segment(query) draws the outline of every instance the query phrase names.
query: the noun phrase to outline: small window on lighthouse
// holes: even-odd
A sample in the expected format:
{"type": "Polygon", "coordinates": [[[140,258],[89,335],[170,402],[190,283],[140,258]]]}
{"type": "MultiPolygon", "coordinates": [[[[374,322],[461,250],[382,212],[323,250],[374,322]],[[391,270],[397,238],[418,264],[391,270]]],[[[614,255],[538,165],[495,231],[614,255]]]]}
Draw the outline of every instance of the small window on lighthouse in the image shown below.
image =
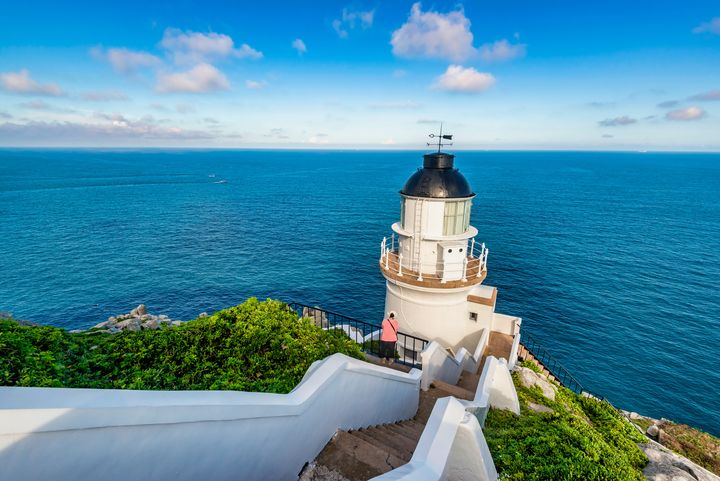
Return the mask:
{"type": "Polygon", "coordinates": [[[405,220],[405,199],[401,197],[400,221],[400,225],[404,230],[405,226],[404,222],[405,220]]]}
{"type": "Polygon", "coordinates": [[[469,317],[471,321],[477,322],[477,317],[478,317],[477,313],[473,312],[470,312],[469,317]]]}
{"type": "Polygon", "coordinates": [[[448,236],[461,234],[465,232],[469,226],[470,208],[470,201],[451,201],[445,203],[443,235],[448,236]]]}

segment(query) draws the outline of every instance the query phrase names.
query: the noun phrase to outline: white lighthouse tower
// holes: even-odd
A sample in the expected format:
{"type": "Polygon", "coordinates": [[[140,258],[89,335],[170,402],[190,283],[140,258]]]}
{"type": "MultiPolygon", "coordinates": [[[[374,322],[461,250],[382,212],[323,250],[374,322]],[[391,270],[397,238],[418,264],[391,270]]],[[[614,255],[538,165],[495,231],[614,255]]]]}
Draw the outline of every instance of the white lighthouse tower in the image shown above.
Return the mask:
{"type": "Polygon", "coordinates": [[[437,341],[447,348],[473,350],[482,330],[497,331],[513,336],[519,331],[520,319],[495,313],[496,288],[482,285],[487,273],[488,248],[475,240],[478,230],[470,224],[471,207],[475,196],[467,180],[454,165],[454,155],[441,151],[442,141],[453,137],[441,133],[438,137],[438,151],[424,155],[423,167],[411,175],[400,192],[401,198],[400,220],[392,225],[392,234],[384,238],[381,245],[380,269],[386,280],[385,313],[394,312],[399,323],[400,330],[414,336],[437,341]]]}

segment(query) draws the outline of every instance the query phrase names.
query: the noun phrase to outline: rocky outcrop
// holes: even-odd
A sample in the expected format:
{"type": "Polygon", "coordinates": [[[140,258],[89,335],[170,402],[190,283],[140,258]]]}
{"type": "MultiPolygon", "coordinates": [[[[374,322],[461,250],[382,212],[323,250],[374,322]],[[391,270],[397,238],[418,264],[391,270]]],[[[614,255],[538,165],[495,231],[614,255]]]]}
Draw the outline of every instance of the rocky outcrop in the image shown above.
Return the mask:
{"type": "Polygon", "coordinates": [[[531,388],[536,385],[541,389],[543,396],[553,401],[555,400],[555,396],[557,392],[557,387],[553,384],[544,376],[536,372],[529,368],[523,367],[517,367],[517,371],[520,381],[524,387],[531,388]]]}
{"type": "Polygon", "coordinates": [[[658,443],[651,441],[650,442],[638,445],[647,456],[649,461],[648,465],[644,468],[643,473],[648,481],[720,481],[720,477],[713,474],[684,457],[674,453],[658,443]]]}
{"type": "Polygon", "coordinates": [[[150,330],[157,329],[167,326],[175,326],[183,323],[184,321],[170,319],[167,315],[156,315],[148,314],[144,304],[140,304],[128,313],[109,317],[107,321],[102,322],[92,327],[90,330],[96,332],[117,333],[125,330],[130,331],[150,330]]]}

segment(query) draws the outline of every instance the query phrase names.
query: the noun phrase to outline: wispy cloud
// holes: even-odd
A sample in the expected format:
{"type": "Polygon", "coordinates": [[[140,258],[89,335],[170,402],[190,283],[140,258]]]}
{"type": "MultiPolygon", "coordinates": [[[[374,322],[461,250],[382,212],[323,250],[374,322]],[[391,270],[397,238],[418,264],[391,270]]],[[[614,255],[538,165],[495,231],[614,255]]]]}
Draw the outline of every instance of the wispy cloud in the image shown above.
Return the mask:
{"type": "Polygon", "coordinates": [[[22,69],[16,72],[0,72],[0,86],[4,91],[15,94],[30,95],[53,96],[61,96],[65,94],[60,87],[54,83],[50,83],[42,84],[34,80],[27,69],[22,69]]]}
{"type": "Polygon", "coordinates": [[[119,114],[105,114],[99,113],[94,116],[93,121],[81,122],[61,122],[33,121],[22,123],[8,123],[0,124],[0,142],[9,145],[20,145],[29,143],[33,145],[61,145],[94,143],[95,144],[106,143],[140,142],[150,140],[208,140],[214,138],[212,134],[199,130],[187,130],[182,128],[161,126],[151,117],[146,117],[139,119],[131,119],[119,114]]]}
{"type": "Polygon", "coordinates": [[[470,66],[466,68],[459,65],[450,65],[444,74],[437,78],[434,85],[435,88],[451,92],[464,93],[479,93],[487,90],[493,86],[496,82],[495,77],[489,73],[480,72],[470,66]]]}
{"type": "Polygon", "coordinates": [[[617,104],[615,102],[605,101],[593,101],[586,104],[588,107],[597,108],[606,108],[613,107],[617,104]]]}
{"type": "Polygon", "coordinates": [[[674,110],[667,112],[666,119],[674,121],[687,121],[700,120],[706,116],[706,112],[701,108],[695,106],[691,106],[686,108],[674,110]]]}
{"type": "Polygon", "coordinates": [[[637,119],[627,116],[620,116],[622,117],[611,118],[605,119],[598,122],[601,127],[611,127],[626,126],[637,123],[637,119]]]}
{"type": "Polygon", "coordinates": [[[165,31],[160,44],[169,54],[177,64],[194,64],[210,62],[230,57],[239,58],[259,59],[263,57],[263,53],[244,43],[236,48],[233,40],[230,36],[213,32],[206,33],[187,31],[168,27],[165,31]]]}
{"type": "Polygon", "coordinates": [[[104,60],[108,61],[116,72],[128,75],[133,74],[143,68],[149,68],[161,66],[162,62],[160,58],[147,52],[139,51],[134,51],[124,48],[112,48],[104,49],[101,47],[93,47],[90,51],[91,56],[99,60],[104,60]]]}
{"type": "Polygon", "coordinates": [[[338,19],[333,20],[332,25],[333,28],[340,38],[348,38],[349,34],[349,30],[355,29],[358,26],[364,30],[373,26],[375,10],[362,11],[344,8],[341,17],[338,19]]]}
{"type": "Polygon", "coordinates": [[[418,124],[425,125],[436,125],[441,123],[441,120],[429,119],[418,119],[416,123],[418,124]]]}
{"type": "Polygon", "coordinates": [[[162,73],[158,75],[156,86],[156,91],[163,93],[183,92],[192,93],[200,93],[224,90],[228,90],[230,85],[225,75],[212,65],[205,63],[201,63],[187,71],[174,73],[162,73]]]}
{"type": "Polygon", "coordinates": [[[694,95],[689,98],[689,100],[702,101],[720,101],[720,90],[712,90],[706,92],[694,95]]]}
{"type": "Polygon", "coordinates": [[[675,100],[667,100],[669,101],[664,101],[657,104],[657,107],[663,109],[673,108],[679,105],[679,101],[675,100]]]}
{"type": "Polygon", "coordinates": [[[520,58],[526,55],[526,44],[512,44],[505,39],[502,39],[490,44],[485,44],[481,46],[479,52],[482,59],[487,62],[497,62],[508,61],[516,58],[520,58]]]}
{"type": "Polygon", "coordinates": [[[383,102],[370,104],[368,108],[381,110],[385,109],[394,110],[398,110],[417,109],[422,107],[422,105],[416,102],[408,101],[396,101],[394,102],[383,102]]]}
{"type": "Polygon", "coordinates": [[[306,45],[302,39],[298,38],[297,38],[291,43],[292,48],[296,50],[300,56],[301,56],[307,52],[307,48],[306,45]]]}
{"type": "Polygon", "coordinates": [[[265,88],[267,86],[267,82],[263,80],[259,81],[253,80],[246,80],[245,84],[248,89],[257,90],[265,88]]]}
{"type": "Polygon", "coordinates": [[[76,112],[75,110],[59,107],[49,104],[43,100],[35,100],[26,102],[19,104],[19,107],[26,109],[60,113],[72,113],[76,112]]]}
{"type": "Polygon", "coordinates": [[[473,35],[470,30],[470,21],[465,15],[462,9],[456,10],[445,14],[433,11],[423,12],[420,2],[413,4],[407,22],[393,32],[391,39],[392,50],[393,54],[399,57],[414,58],[433,58],[448,59],[452,61],[462,61],[474,55],[477,51],[473,46],[473,35]]]}
{"type": "Polygon", "coordinates": [[[117,91],[89,91],[85,92],[82,92],[79,96],[82,100],[94,102],[124,101],[129,100],[128,96],[125,93],[117,91]]]}
{"type": "Polygon", "coordinates": [[[718,35],[720,35],[720,17],[714,17],[709,21],[703,22],[692,30],[696,34],[708,33],[718,35]]]}

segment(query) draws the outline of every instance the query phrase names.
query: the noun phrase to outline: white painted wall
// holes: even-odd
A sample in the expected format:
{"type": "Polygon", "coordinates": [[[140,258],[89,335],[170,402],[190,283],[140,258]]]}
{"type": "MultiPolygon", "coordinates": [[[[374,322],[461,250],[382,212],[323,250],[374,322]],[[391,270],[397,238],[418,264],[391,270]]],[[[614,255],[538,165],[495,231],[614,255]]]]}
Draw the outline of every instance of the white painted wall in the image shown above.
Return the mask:
{"type": "Polygon", "coordinates": [[[484,329],[482,333],[475,349],[472,354],[464,348],[461,348],[454,356],[444,348],[436,341],[431,341],[421,353],[422,369],[422,376],[421,389],[427,390],[434,380],[440,380],[453,385],[457,383],[463,371],[467,371],[472,373],[476,372],[482,359],[483,354],[489,338],[489,330],[484,329]]]}
{"type": "Polygon", "coordinates": [[[475,417],[466,412],[465,406],[452,396],[437,400],[413,455],[409,463],[375,478],[371,481],[457,481],[497,481],[497,474],[480,426],[475,417]]]}
{"type": "Polygon", "coordinates": [[[471,351],[475,349],[479,332],[484,328],[491,329],[493,321],[492,313],[488,311],[486,316],[478,316],[477,322],[470,319],[468,307],[467,294],[470,288],[446,289],[431,289],[415,287],[407,287],[387,280],[386,286],[385,312],[394,311],[401,331],[419,337],[432,340],[437,340],[442,346],[450,347],[456,351],[463,347],[471,351]]]}
{"type": "Polygon", "coordinates": [[[474,402],[479,405],[509,410],[519,415],[520,413],[520,404],[506,360],[489,356],[486,360],[476,391],[474,402]]]}
{"type": "Polygon", "coordinates": [[[519,331],[514,337],[512,346],[510,354],[508,361],[508,369],[512,372],[515,367],[517,363],[520,343],[520,337],[521,335],[519,331]]]}
{"type": "Polygon", "coordinates": [[[519,332],[522,320],[518,317],[497,313],[493,313],[492,320],[492,330],[513,336],[519,332]]]}
{"type": "Polygon", "coordinates": [[[416,413],[421,372],[416,369],[407,374],[336,354],[314,364],[293,392],[286,395],[221,391],[141,391],[0,387],[0,477],[3,481],[152,480],[295,480],[304,463],[315,458],[337,429],[352,429],[411,418],[416,413]]]}
{"type": "Polygon", "coordinates": [[[452,385],[457,383],[463,370],[464,361],[471,356],[468,351],[462,347],[454,357],[436,341],[431,341],[421,353],[422,369],[422,374],[421,389],[428,390],[433,381],[440,380],[452,385]]]}

